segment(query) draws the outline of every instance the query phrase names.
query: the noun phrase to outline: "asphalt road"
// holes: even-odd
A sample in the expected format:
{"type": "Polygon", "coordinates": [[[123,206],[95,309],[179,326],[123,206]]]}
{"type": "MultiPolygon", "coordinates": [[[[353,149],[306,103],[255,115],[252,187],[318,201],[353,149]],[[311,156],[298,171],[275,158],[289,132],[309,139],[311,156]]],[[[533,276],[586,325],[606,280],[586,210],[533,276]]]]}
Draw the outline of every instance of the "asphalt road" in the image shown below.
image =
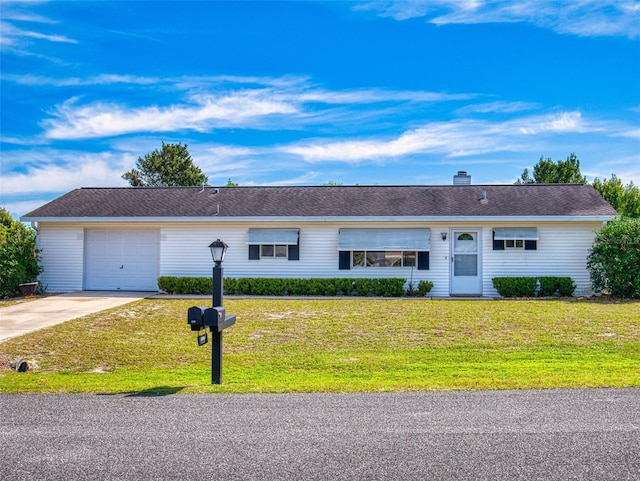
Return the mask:
{"type": "Polygon", "coordinates": [[[177,395],[157,396],[133,395],[0,395],[0,479],[5,480],[328,480],[640,480],[640,389],[580,390],[280,395],[177,395]]]}

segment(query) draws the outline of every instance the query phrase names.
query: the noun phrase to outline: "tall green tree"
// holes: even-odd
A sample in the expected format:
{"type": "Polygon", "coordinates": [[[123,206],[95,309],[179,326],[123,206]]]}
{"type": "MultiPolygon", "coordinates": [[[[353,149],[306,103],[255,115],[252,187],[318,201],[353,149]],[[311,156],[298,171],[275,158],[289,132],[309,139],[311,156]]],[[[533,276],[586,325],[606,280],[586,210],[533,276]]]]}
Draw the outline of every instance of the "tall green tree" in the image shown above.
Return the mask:
{"type": "Polygon", "coordinates": [[[564,162],[560,160],[555,162],[550,158],[546,158],[541,157],[537,164],[533,167],[533,177],[526,168],[521,176],[516,182],[516,184],[546,183],[553,184],[558,183],[581,184],[587,184],[587,179],[582,174],[580,170],[580,162],[575,153],[571,153],[564,162]]]}
{"type": "Polygon", "coordinates": [[[36,232],[22,223],[13,219],[5,209],[0,206],[0,297],[13,296],[19,294],[19,284],[35,281],[41,269],[38,263],[38,251],[36,247],[36,232]]]}
{"type": "Polygon", "coordinates": [[[596,291],[607,292],[617,297],[630,298],[640,298],[640,218],[621,217],[613,220],[597,232],[595,240],[587,260],[587,266],[589,270],[593,286],[596,291]]]}
{"type": "Polygon", "coordinates": [[[187,149],[187,145],[166,143],[163,142],[161,150],[157,149],[143,157],[138,158],[135,168],[123,174],[122,178],[128,181],[131,186],[138,187],[194,186],[207,185],[208,178],[199,167],[195,165],[187,149]]]}
{"type": "Polygon", "coordinates": [[[610,205],[616,209],[620,215],[629,217],[640,218],[640,189],[631,182],[624,187],[621,179],[614,174],[612,174],[611,178],[602,180],[596,178],[593,183],[594,187],[610,205]]]}

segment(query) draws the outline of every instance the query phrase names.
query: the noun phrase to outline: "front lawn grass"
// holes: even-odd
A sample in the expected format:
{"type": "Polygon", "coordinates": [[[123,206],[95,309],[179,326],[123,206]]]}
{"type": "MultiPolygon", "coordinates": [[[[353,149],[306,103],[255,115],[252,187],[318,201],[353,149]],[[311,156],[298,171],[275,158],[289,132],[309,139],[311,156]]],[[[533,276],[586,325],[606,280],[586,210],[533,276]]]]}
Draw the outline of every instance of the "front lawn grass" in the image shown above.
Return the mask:
{"type": "Polygon", "coordinates": [[[507,300],[487,301],[391,299],[225,299],[226,312],[238,315],[237,323],[224,333],[223,385],[211,385],[211,344],[198,348],[195,335],[186,324],[187,307],[207,302],[183,300],[143,300],[0,343],[0,392],[67,392],[157,394],[182,392],[191,393],[332,392],[607,387],[640,387],[640,302],[606,302],[570,300],[507,300]],[[9,369],[8,360],[20,357],[37,361],[39,370],[20,374],[9,369]]]}

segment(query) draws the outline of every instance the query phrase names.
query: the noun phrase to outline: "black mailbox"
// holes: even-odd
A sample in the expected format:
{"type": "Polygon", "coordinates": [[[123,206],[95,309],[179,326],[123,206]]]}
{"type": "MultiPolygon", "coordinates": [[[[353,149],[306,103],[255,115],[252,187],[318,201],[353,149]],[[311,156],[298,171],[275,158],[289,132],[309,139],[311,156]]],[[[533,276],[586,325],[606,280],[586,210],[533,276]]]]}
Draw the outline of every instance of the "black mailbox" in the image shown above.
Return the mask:
{"type": "Polygon", "coordinates": [[[203,320],[204,326],[209,327],[212,331],[215,330],[221,332],[227,328],[235,324],[236,319],[236,315],[227,315],[224,307],[219,306],[211,308],[205,310],[203,320]]]}
{"type": "Polygon", "coordinates": [[[206,307],[193,306],[188,309],[188,323],[191,327],[191,331],[199,331],[203,329],[205,325],[204,322],[204,314],[207,309],[206,307]]]}
{"type": "Polygon", "coordinates": [[[225,311],[224,307],[217,306],[219,307],[208,308],[204,310],[203,321],[204,326],[211,327],[216,327],[220,324],[225,320],[225,311]]]}

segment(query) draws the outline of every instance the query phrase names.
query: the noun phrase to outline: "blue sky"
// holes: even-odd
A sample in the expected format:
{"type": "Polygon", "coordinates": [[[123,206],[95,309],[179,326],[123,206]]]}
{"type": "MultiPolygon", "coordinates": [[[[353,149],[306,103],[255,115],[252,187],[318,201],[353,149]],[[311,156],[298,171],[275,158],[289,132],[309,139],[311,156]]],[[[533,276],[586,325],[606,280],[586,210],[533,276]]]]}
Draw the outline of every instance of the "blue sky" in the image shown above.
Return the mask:
{"type": "Polygon", "coordinates": [[[526,167],[532,168],[542,156],[561,161],[575,151],[589,180],[617,175],[626,183],[640,184],[640,2],[621,0],[572,1],[394,0],[354,2],[87,2],[0,2],[1,204],[17,217],[76,187],[128,185],[121,177],[141,157],[167,142],[186,143],[195,162],[208,176],[210,185],[223,185],[230,179],[242,185],[399,184],[450,184],[458,169],[470,172],[474,184],[513,183],[526,167]]]}

